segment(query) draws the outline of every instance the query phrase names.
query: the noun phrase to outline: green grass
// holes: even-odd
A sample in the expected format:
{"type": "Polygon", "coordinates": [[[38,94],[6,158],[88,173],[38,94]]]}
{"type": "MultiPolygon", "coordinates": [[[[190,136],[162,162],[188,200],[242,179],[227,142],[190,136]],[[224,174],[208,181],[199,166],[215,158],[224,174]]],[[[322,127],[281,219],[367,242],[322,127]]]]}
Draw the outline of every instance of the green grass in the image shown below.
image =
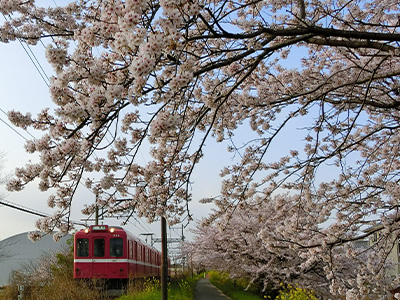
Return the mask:
{"type": "Polygon", "coordinates": [[[256,290],[254,289],[245,290],[249,282],[242,280],[235,280],[235,281],[230,278],[228,274],[221,273],[214,271],[208,273],[210,278],[210,282],[222,291],[222,292],[233,300],[260,300],[265,298],[258,295],[256,290]]]}
{"type": "MultiPolygon", "coordinates": [[[[119,300],[157,300],[161,299],[161,292],[160,283],[158,279],[147,279],[142,285],[138,286],[132,287],[128,290],[128,294],[117,299],[119,300]]],[[[189,277],[184,279],[178,280],[172,280],[168,285],[168,300],[192,300],[193,298],[194,290],[197,279],[189,277]]]]}
{"type": "Polygon", "coordinates": [[[269,296],[267,295],[263,297],[259,295],[256,288],[249,288],[249,290],[244,291],[248,285],[248,281],[241,279],[233,281],[227,273],[221,273],[214,271],[208,273],[211,283],[218,287],[222,292],[228,296],[233,300],[258,300],[262,299],[287,300],[317,300],[317,299],[313,291],[311,291],[295,286],[281,284],[281,288],[277,296],[269,296]]]}
{"type": "MultiPolygon", "coordinates": [[[[248,281],[243,279],[233,280],[227,274],[214,271],[209,271],[208,276],[212,284],[219,288],[222,292],[233,300],[263,300],[267,299],[284,300],[316,300],[316,299],[312,292],[307,291],[297,287],[287,286],[283,286],[277,298],[269,296],[264,297],[260,296],[256,287],[246,289],[248,286],[248,281]]],[[[157,300],[161,299],[160,283],[158,279],[147,279],[147,280],[129,288],[128,294],[117,299],[119,300],[157,300]]],[[[189,277],[179,280],[174,280],[168,284],[168,300],[193,300],[195,286],[197,281],[204,276],[200,274],[193,278],[189,277]]]]}

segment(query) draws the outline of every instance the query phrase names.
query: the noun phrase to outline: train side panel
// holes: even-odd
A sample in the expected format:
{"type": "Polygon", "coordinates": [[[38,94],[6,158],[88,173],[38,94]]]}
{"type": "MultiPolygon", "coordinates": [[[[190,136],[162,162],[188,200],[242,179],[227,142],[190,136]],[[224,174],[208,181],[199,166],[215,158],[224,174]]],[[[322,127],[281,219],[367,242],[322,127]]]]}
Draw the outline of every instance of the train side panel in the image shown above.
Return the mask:
{"type": "Polygon", "coordinates": [[[87,229],[81,230],[75,234],[74,243],[74,278],[79,279],[92,279],[96,278],[110,280],[126,280],[139,277],[151,277],[160,275],[160,253],[155,249],[143,243],[143,242],[119,227],[109,227],[106,225],[94,225],[87,229]]]}

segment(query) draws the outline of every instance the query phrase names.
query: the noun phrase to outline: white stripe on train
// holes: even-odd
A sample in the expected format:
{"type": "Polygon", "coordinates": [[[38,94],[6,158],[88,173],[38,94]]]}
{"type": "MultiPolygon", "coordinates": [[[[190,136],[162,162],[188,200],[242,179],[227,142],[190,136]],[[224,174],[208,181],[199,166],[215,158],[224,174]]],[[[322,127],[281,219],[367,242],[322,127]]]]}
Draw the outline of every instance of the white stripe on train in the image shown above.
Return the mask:
{"type": "Polygon", "coordinates": [[[130,259],[74,259],[74,263],[128,263],[142,265],[150,267],[153,267],[160,268],[160,266],[142,262],[130,259]]]}

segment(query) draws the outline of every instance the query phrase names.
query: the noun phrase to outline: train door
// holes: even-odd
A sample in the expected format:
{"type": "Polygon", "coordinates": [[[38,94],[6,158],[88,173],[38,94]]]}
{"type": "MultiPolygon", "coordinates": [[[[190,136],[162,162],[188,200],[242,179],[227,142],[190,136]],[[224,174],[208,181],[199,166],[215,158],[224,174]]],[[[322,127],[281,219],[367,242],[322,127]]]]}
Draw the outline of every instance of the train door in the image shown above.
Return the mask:
{"type": "Polygon", "coordinates": [[[75,250],[74,257],[75,255],[74,265],[77,267],[74,267],[75,271],[74,272],[74,277],[77,278],[87,278],[92,276],[92,272],[91,267],[86,267],[91,265],[91,261],[89,244],[89,240],[88,238],[84,238],[80,237],[82,238],[76,238],[75,245],[75,250]]]}
{"type": "Polygon", "coordinates": [[[138,248],[137,241],[134,241],[133,244],[133,264],[134,262],[133,273],[136,278],[138,273],[139,272],[138,267],[138,248]]]}
{"type": "Polygon", "coordinates": [[[137,274],[138,272],[139,276],[143,276],[144,274],[144,265],[143,260],[142,245],[138,243],[137,244],[137,274]]]}
{"type": "Polygon", "coordinates": [[[138,248],[137,241],[134,241],[134,251],[133,260],[137,263],[138,258],[137,255],[138,251],[137,250],[138,248]]]}
{"type": "Polygon", "coordinates": [[[133,241],[131,240],[127,240],[128,244],[128,273],[130,278],[133,277],[134,272],[133,255],[133,241]]]}
{"type": "Polygon", "coordinates": [[[106,251],[106,241],[105,237],[97,237],[97,236],[93,238],[93,249],[92,254],[93,252],[92,263],[92,269],[93,277],[96,278],[102,278],[106,276],[107,274],[107,260],[105,259],[106,251]]]}
{"type": "Polygon", "coordinates": [[[129,240],[128,241],[128,259],[131,260],[133,259],[133,241],[129,240]]]}
{"type": "Polygon", "coordinates": [[[144,247],[143,248],[144,265],[144,270],[145,274],[149,274],[148,256],[148,250],[146,246],[144,247]]]}

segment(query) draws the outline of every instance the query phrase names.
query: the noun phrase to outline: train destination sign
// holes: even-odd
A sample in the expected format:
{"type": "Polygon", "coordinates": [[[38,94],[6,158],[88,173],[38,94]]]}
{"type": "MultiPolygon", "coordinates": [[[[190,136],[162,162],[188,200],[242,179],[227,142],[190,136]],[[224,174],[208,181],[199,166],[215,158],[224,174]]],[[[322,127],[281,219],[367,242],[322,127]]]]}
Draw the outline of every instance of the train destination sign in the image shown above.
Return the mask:
{"type": "Polygon", "coordinates": [[[97,226],[92,226],[92,230],[106,230],[107,228],[107,227],[103,225],[104,226],[100,225],[95,225],[97,226]]]}

